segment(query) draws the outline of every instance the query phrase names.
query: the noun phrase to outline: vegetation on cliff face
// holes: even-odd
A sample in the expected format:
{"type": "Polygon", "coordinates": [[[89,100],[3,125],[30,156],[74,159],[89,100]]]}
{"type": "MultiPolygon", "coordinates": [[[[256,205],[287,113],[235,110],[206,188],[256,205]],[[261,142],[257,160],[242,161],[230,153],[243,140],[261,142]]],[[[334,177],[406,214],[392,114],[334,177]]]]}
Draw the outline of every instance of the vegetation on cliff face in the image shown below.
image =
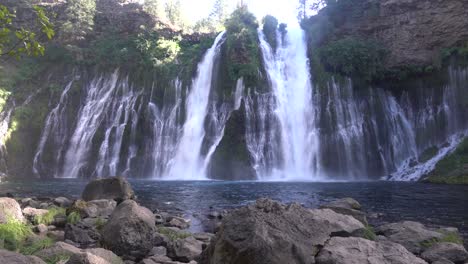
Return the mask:
{"type": "Polygon", "coordinates": [[[435,170],[424,180],[432,183],[463,184],[468,184],[468,137],[462,141],[462,142],[453,153],[447,156],[436,164],[435,170]]]}

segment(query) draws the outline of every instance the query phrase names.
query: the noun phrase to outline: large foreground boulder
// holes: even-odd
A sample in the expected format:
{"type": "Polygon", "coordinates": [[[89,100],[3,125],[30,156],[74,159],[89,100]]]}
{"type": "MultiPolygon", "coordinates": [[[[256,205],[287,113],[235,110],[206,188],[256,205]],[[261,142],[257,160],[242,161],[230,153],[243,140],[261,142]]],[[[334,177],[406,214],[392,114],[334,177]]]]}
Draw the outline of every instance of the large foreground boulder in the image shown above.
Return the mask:
{"type": "Polygon", "coordinates": [[[368,224],[365,213],[361,211],[361,206],[358,201],[352,198],[345,198],[337,200],[336,200],[326,204],[323,205],[319,208],[325,208],[330,209],[340,214],[343,214],[352,216],[363,223],[364,225],[368,224]]]}
{"type": "Polygon", "coordinates": [[[372,241],[361,238],[347,237],[349,238],[339,237],[332,237],[325,245],[323,249],[321,249],[316,259],[316,264],[388,264],[427,264],[423,259],[418,258],[400,245],[389,241],[377,242],[372,241]]]}
{"type": "Polygon", "coordinates": [[[362,223],[350,216],[340,215],[328,209],[320,210],[309,210],[297,204],[292,204],[287,206],[268,199],[259,199],[255,204],[235,210],[225,218],[216,237],[202,255],[200,263],[211,264],[223,263],[228,264],[279,264],[312,263],[319,249],[329,238],[332,233],[350,233],[363,227],[362,223]]]}
{"type": "Polygon", "coordinates": [[[377,228],[376,232],[385,236],[391,241],[402,245],[411,252],[419,255],[424,249],[424,245],[431,242],[440,240],[444,235],[443,233],[429,228],[420,223],[411,221],[402,221],[404,222],[393,223],[384,225],[377,228]]]}
{"type": "Polygon", "coordinates": [[[38,258],[34,256],[25,256],[18,253],[0,249],[0,263],[5,264],[46,264],[45,262],[38,258]]]}
{"type": "Polygon", "coordinates": [[[110,217],[109,220],[104,226],[101,232],[104,245],[119,255],[126,256],[144,257],[153,247],[155,236],[157,229],[155,223],[155,218],[153,213],[148,209],[138,205],[134,200],[127,200],[119,204],[110,217]]]}
{"type": "Polygon", "coordinates": [[[10,220],[14,220],[22,222],[24,222],[24,217],[20,206],[18,202],[11,198],[4,197],[0,198],[0,224],[6,223],[10,220]]]}
{"type": "Polygon", "coordinates": [[[107,178],[95,180],[92,181],[87,184],[82,194],[82,198],[86,201],[106,199],[111,199],[116,201],[119,203],[123,201],[128,199],[132,199],[135,197],[134,192],[127,180],[121,177],[113,177],[111,178],[107,178]]]}

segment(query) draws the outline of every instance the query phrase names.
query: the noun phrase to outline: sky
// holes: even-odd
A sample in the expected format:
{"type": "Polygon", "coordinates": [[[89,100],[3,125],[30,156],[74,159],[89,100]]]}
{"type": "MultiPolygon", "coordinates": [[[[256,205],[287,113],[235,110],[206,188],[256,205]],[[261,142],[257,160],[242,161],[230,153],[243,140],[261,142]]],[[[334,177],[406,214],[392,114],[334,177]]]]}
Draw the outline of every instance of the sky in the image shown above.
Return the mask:
{"type": "MultiPolygon", "coordinates": [[[[296,9],[298,0],[243,0],[248,6],[250,11],[256,15],[259,20],[268,14],[275,16],[280,22],[291,24],[297,23],[297,13],[296,9]]],[[[207,16],[210,12],[215,1],[216,0],[181,0],[181,3],[184,9],[184,14],[192,21],[196,21],[207,16]]],[[[229,5],[232,11],[240,0],[228,0],[229,5]]]]}

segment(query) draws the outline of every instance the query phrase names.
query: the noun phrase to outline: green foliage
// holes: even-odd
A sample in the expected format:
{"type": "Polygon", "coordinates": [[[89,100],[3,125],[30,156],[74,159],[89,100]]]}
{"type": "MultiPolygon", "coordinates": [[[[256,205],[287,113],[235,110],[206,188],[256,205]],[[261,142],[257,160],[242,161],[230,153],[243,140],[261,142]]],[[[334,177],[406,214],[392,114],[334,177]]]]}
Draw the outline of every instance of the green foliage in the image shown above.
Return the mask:
{"type": "Polygon", "coordinates": [[[62,32],[65,39],[74,40],[80,40],[84,38],[93,28],[94,24],[94,18],[96,11],[96,0],[67,0],[67,6],[65,10],[65,21],[61,27],[62,32]]]}
{"type": "Polygon", "coordinates": [[[367,81],[371,81],[382,77],[385,69],[384,66],[385,60],[387,56],[387,50],[378,43],[372,40],[366,40],[351,38],[347,38],[332,42],[324,46],[319,49],[320,58],[321,62],[328,71],[349,76],[362,78],[367,81]]]}
{"type": "Polygon", "coordinates": [[[104,226],[106,222],[105,220],[100,217],[98,218],[97,219],[95,223],[95,226],[97,230],[101,230],[104,226]]]}
{"type": "Polygon", "coordinates": [[[439,150],[438,147],[434,146],[433,146],[423,151],[419,157],[419,162],[422,163],[426,162],[432,158],[437,154],[439,150]]]}
{"type": "Polygon", "coordinates": [[[40,38],[45,38],[49,40],[53,37],[55,33],[51,24],[43,9],[37,6],[32,7],[36,16],[35,27],[33,28],[27,28],[23,27],[17,28],[14,23],[16,18],[15,14],[10,12],[6,6],[0,4],[0,57],[5,55],[20,58],[21,55],[35,56],[44,55],[45,48],[44,43],[40,38]]]}
{"type": "Polygon", "coordinates": [[[440,238],[435,238],[424,241],[419,244],[424,248],[428,248],[438,243],[440,243],[445,242],[458,244],[463,245],[463,241],[461,237],[455,232],[439,231],[444,235],[440,238]]]}
{"type": "Polygon", "coordinates": [[[48,264],[52,264],[65,263],[69,260],[71,256],[67,254],[57,254],[59,255],[54,255],[50,257],[45,258],[44,261],[48,264]]]}
{"type": "Polygon", "coordinates": [[[181,5],[180,0],[167,0],[165,4],[165,11],[166,17],[172,25],[179,26],[181,23],[181,5]]]}
{"type": "Polygon", "coordinates": [[[225,20],[227,19],[228,15],[227,11],[228,9],[226,0],[216,0],[213,6],[213,8],[209,16],[200,20],[194,25],[193,30],[196,32],[209,33],[213,33],[222,31],[224,27],[225,20]]]}
{"type": "Polygon", "coordinates": [[[163,9],[161,5],[161,1],[157,0],[145,0],[143,6],[144,11],[156,18],[162,18],[164,14],[163,11],[163,9]]]}
{"type": "Polygon", "coordinates": [[[184,239],[191,236],[191,234],[186,232],[178,232],[166,227],[159,227],[158,229],[158,233],[159,233],[166,236],[167,237],[172,241],[175,241],[180,239],[184,239]]]}
{"type": "Polygon", "coordinates": [[[54,244],[55,241],[51,238],[47,237],[41,239],[35,240],[29,243],[27,243],[19,250],[21,254],[28,255],[32,255],[41,250],[46,249],[50,247],[54,244]]]}
{"type": "Polygon", "coordinates": [[[257,32],[258,24],[254,15],[248,11],[247,6],[241,6],[232,13],[231,17],[227,19],[225,24],[226,30],[226,43],[228,63],[228,69],[230,80],[236,80],[243,77],[247,86],[253,86],[259,78],[260,56],[259,46],[257,32]]]}
{"type": "Polygon", "coordinates": [[[377,239],[377,235],[376,235],[374,230],[372,226],[368,225],[366,225],[363,231],[363,238],[374,241],[377,239]]]}
{"type": "Polygon", "coordinates": [[[459,184],[468,184],[468,173],[465,168],[468,164],[468,138],[465,138],[460,144],[455,151],[441,160],[437,163],[434,170],[426,180],[426,181],[434,183],[459,184]]]}
{"type": "Polygon", "coordinates": [[[42,215],[37,215],[34,219],[34,223],[37,224],[43,224],[48,225],[52,224],[56,216],[65,216],[66,214],[66,209],[65,209],[61,207],[51,207],[53,208],[49,208],[47,213],[42,215]]]}
{"type": "Polygon", "coordinates": [[[270,15],[268,15],[263,18],[263,31],[266,40],[275,51],[277,46],[277,42],[276,40],[277,38],[276,34],[278,26],[278,20],[274,17],[270,15]]]}
{"type": "Polygon", "coordinates": [[[23,223],[14,219],[10,219],[4,224],[0,224],[0,247],[4,248],[8,250],[15,251],[20,248],[28,236],[32,235],[32,231],[30,226],[23,223]]]}
{"type": "Polygon", "coordinates": [[[79,222],[81,220],[81,216],[79,212],[74,211],[70,213],[67,217],[67,223],[71,224],[75,224],[79,222]]]}
{"type": "Polygon", "coordinates": [[[467,42],[462,45],[449,48],[442,49],[441,54],[441,59],[443,63],[445,63],[449,62],[449,59],[454,57],[457,58],[457,62],[461,63],[463,67],[464,66],[468,66],[468,42],[467,42]]]}

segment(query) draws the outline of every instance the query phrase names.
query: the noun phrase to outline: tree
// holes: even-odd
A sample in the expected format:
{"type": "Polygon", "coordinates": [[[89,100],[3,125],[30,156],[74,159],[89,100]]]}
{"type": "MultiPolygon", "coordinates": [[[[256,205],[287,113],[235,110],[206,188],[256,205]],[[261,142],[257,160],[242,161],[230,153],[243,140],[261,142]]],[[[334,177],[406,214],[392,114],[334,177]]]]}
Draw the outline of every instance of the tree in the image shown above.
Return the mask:
{"type": "Polygon", "coordinates": [[[82,39],[86,36],[88,32],[92,30],[94,25],[94,18],[96,11],[96,0],[68,0],[66,9],[65,10],[65,21],[62,26],[62,30],[65,38],[73,40],[78,40],[82,39]]]}
{"type": "Polygon", "coordinates": [[[214,4],[212,12],[210,14],[210,18],[214,20],[215,22],[215,24],[219,24],[222,25],[226,19],[228,15],[228,10],[227,1],[225,0],[216,0],[214,4]]]}
{"type": "Polygon", "coordinates": [[[0,57],[6,56],[10,56],[18,58],[23,54],[36,56],[44,54],[45,49],[43,41],[44,37],[51,40],[55,33],[51,23],[42,8],[37,6],[32,7],[35,14],[35,20],[30,28],[25,28],[25,26],[20,26],[13,20],[16,18],[15,14],[10,12],[6,6],[0,4],[0,57]]]}
{"type": "Polygon", "coordinates": [[[163,10],[161,6],[160,0],[145,0],[143,7],[144,11],[153,16],[154,17],[161,19],[163,16],[163,10]]]}
{"type": "Polygon", "coordinates": [[[181,5],[180,0],[168,0],[165,4],[165,10],[166,16],[170,23],[175,26],[180,26],[181,18],[181,5]]]}
{"type": "Polygon", "coordinates": [[[308,0],[299,0],[298,13],[298,19],[301,20],[305,19],[307,18],[308,0]]]}

